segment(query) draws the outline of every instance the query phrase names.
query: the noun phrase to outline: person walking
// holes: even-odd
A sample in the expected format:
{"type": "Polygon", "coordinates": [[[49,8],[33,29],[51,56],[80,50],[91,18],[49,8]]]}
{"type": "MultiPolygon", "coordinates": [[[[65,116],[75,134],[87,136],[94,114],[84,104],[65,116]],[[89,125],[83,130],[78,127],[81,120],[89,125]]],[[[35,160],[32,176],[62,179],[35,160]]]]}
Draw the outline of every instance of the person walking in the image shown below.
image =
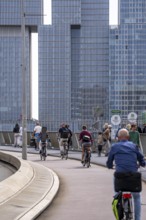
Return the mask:
{"type": "Polygon", "coordinates": [[[110,140],[109,142],[110,138],[110,131],[111,133],[109,126],[107,122],[104,126],[105,130],[104,128],[103,137],[105,152],[105,156],[108,156],[108,154],[110,147],[110,140]]]}
{"type": "Polygon", "coordinates": [[[17,147],[19,143],[17,142],[19,142],[18,138],[19,140],[19,135],[20,127],[18,123],[16,123],[14,129],[13,127],[14,139],[14,147],[17,147]]]}
{"type": "Polygon", "coordinates": [[[101,156],[102,148],[104,143],[103,138],[102,132],[100,130],[98,133],[97,143],[97,147],[98,153],[97,151],[99,158],[101,156]]]}
{"type": "Polygon", "coordinates": [[[131,124],[127,124],[126,127],[126,128],[129,132],[131,129],[131,124]]]}
{"type": "Polygon", "coordinates": [[[70,129],[68,124],[65,125],[65,126],[68,130],[69,131],[68,142],[68,151],[69,149],[69,148],[72,144],[72,133],[71,129],[70,129]]]}
{"type": "Polygon", "coordinates": [[[23,130],[22,126],[20,126],[19,133],[18,142],[18,146],[21,147],[22,147],[22,142],[23,130]]]}
{"type": "MultiPolygon", "coordinates": [[[[113,167],[113,162],[115,162],[115,168],[116,172],[124,173],[131,172],[137,172],[139,167],[139,165],[143,167],[146,165],[143,154],[140,152],[136,145],[128,140],[129,138],[129,133],[127,129],[121,129],[118,133],[118,137],[119,141],[117,143],[113,144],[109,153],[108,158],[106,164],[109,169],[112,169],[113,167]]],[[[134,204],[135,220],[141,220],[141,196],[139,192],[134,192],[132,193],[134,200],[134,204]]]]}
{"type": "Polygon", "coordinates": [[[37,144],[36,150],[39,150],[40,134],[42,130],[42,128],[39,123],[40,122],[36,122],[36,126],[34,128],[34,133],[36,140],[36,146],[37,144]]]}
{"type": "Polygon", "coordinates": [[[129,132],[129,141],[131,141],[137,145],[139,148],[140,146],[140,136],[138,131],[137,130],[137,125],[136,124],[132,124],[131,126],[131,130],[129,132]]]}
{"type": "Polygon", "coordinates": [[[142,133],[146,133],[146,124],[143,124],[144,127],[143,128],[142,133]]]}

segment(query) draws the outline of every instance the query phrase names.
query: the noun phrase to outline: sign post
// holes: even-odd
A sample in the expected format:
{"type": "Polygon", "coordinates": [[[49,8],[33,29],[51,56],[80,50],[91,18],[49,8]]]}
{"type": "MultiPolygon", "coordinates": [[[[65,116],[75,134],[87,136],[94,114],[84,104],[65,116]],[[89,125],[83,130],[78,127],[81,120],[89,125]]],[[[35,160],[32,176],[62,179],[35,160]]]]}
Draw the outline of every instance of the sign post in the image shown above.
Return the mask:
{"type": "Polygon", "coordinates": [[[26,96],[26,71],[25,48],[25,21],[24,4],[24,0],[21,0],[21,24],[22,42],[22,159],[27,160],[27,113],[26,96]]]}

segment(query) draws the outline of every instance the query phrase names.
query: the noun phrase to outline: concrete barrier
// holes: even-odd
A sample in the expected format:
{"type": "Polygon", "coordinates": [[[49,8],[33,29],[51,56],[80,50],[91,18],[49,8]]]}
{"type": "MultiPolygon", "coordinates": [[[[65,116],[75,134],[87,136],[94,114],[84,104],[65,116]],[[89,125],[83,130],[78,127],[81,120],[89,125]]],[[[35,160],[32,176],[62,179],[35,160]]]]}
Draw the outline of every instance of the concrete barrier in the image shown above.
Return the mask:
{"type": "Polygon", "coordinates": [[[2,132],[0,132],[0,144],[3,145],[5,144],[5,142],[2,132]]]}
{"type": "Polygon", "coordinates": [[[14,153],[8,154],[0,151],[0,160],[4,161],[10,164],[15,167],[16,167],[17,171],[12,175],[6,179],[0,182],[0,213],[1,219],[10,220],[10,219],[21,220],[35,219],[53,200],[57,193],[59,188],[59,179],[57,175],[51,170],[39,164],[28,161],[21,160],[12,155],[14,153]]]}
{"type": "MultiPolygon", "coordinates": [[[[14,136],[13,132],[0,132],[0,144],[3,145],[10,145],[14,144],[14,136]]],[[[81,150],[79,140],[78,142],[79,134],[80,133],[73,133],[72,138],[72,144],[71,149],[74,150],[80,151],[81,150]]],[[[57,136],[58,133],[56,132],[49,132],[49,137],[51,141],[51,146],[55,148],[56,149],[60,148],[59,147],[59,144],[57,136]]],[[[27,145],[30,146],[30,144],[31,136],[32,132],[27,132],[27,145]]],[[[93,146],[92,146],[92,148],[96,148],[93,146]]],[[[93,150],[95,149],[91,149],[93,150]]]]}
{"type": "Polygon", "coordinates": [[[0,160],[1,160],[10,164],[16,168],[17,170],[17,172],[12,175],[8,178],[0,182],[0,205],[7,201],[11,198],[13,197],[24,188],[33,180],[34,174],[32,167],[27,161],[24,161],[17,158],[12,155],[2,152],[0,152],[0,160]]]}

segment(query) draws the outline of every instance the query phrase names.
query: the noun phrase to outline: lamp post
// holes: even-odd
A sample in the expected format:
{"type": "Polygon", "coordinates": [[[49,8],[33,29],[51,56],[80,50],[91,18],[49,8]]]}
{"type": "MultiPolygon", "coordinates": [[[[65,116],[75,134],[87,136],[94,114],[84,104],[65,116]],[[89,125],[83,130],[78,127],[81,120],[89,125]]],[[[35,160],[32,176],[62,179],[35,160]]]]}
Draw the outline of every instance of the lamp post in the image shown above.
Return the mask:
{"type": "Polygon", "coordinates": [[[26,96],[26,61],[25,44],[25,19],[24,4],[24,0],[21,0],[21,25],[22,43],[22,66],[21,64],[22,70],[22,159],[27,160],[27,113],[26,96]]]}

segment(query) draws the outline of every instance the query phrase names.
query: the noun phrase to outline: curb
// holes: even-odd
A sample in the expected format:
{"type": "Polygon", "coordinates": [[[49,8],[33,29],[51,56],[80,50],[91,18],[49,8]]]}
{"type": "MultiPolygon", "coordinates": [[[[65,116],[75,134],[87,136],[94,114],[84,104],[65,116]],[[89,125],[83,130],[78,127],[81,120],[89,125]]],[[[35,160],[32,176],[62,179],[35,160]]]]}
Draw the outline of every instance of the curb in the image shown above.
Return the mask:
{"type": "Polygon", "coordinates": [[[38,216],[50,205],[57,193],[59,189],[60,182],[58,177],[56,173],[50,169],[49,169],[42,165],[29,161],[22,160],[18,158],[11,154],[1,153],[0,158],[4,158],[4,161],[6,161],[13,166],[16,162],[17,171],[12,175],[6,179],[0,182],[0,214],[3,220],[5,215],[5,219],[25,220],[34,219],[38,216]],[[15,205],[15,211],[11,214],[11,207],[15,205]],[[31,197],[31,202],[29,203],[27,202],[29,193],[31,197]],[[20,209],[19,205],[20,201],[23,201],[20,209]],[[44,186],[43,190],[40,189],[40,185],[44,186]],[[7,217],[6,213],[6,209],[9,214],[7,217]]]}
{"type": "Polygon", "coordinates": [[[39,216],[51,203],[58,192],[59,188],[59,179],[56,173],[51,170],[52,169],[46,169],[50,172],[53,179],[53,181],[51,189],[48,190],[45,195],[41,198],[40,197],[40,201],[35,204],[34,205],[34,206],[30,208],[27,212],[23,213],[14,220],[26,220],[30,219],[32,220],[39,216]]]}
{"type": "Polygon", "coordinates": [[[15,163],[16,162],[16,167],[18,170],[12,175],[6,179],[1,182],[0,183],[0,205],[4,204],[5,203],[14,197],[27,187],[33,179],[34,177],[34,173],[33,169],[30,165],[30,164],[11,155],[4,153],[0,152],[1,156],[1,160],[5,161],[6,163],[6,161],[10,164],[14,166],[15,166],[14,162],[15,163]],[[4,157],[4,160],[3,159],[4,157]]]}

